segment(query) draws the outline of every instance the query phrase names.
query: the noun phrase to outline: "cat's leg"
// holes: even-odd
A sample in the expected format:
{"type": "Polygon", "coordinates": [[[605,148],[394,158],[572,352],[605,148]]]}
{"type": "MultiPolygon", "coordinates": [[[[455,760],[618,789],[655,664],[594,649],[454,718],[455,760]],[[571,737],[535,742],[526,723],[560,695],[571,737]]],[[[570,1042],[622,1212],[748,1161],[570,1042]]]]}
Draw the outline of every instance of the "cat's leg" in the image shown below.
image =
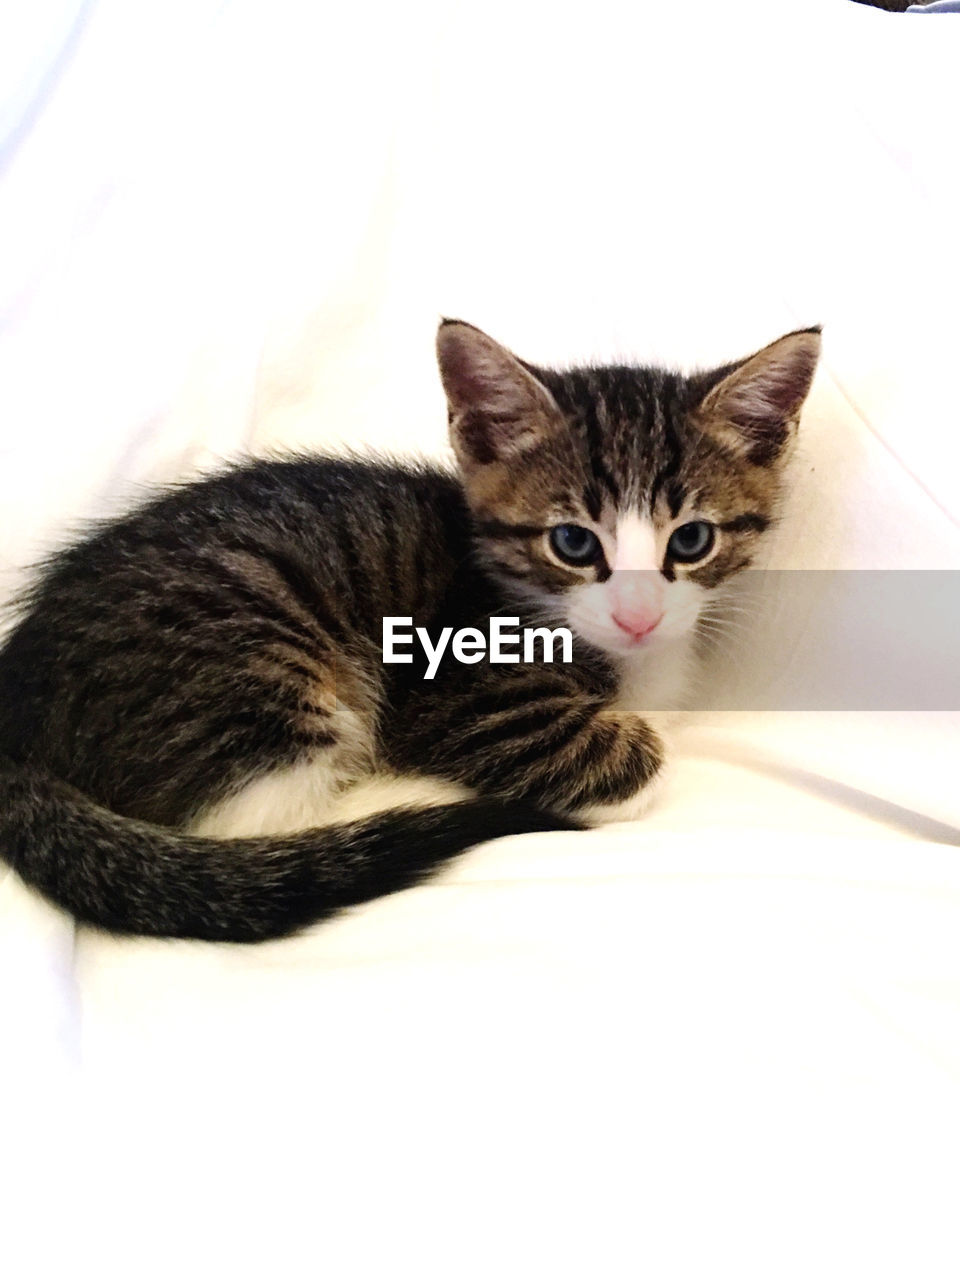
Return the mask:
{"type": "MultiPolygon", "coordinates": [[[[683,708],[691,690],[696,668],[693,635],[672,640],[669,646],[622,661],[618,668],[619,684],[611,705],[612,710],[627,718],[640,718],[662,745],[670,746],[684,722],[683,708]]],[[[579,811],[577,815],[592,824],[634,820],[643,815],[661,792],[665,774],[662,766],[650,781],[625,799],[588,805],[579,811]]]]}
{"type": "Polygon", "coordinates": [[[574,815],[590,825],[604,825],[616,822],[632,821],[642,817],[657,800],[661,792],[665,776],[663,758],[663,741],[653,725],[644,719],[644,727],[659,743],[660,761],[656,770],[631,793],[618,799],[596,801],[580,806],[574,815]]]}
{"type": "Polygon", "coordinates": [[[612,707],[606,697],[579,687],[572,677],[542,666],[504,668],[475,667],[472,681],[422,698],[394,731],[388,746],[393,756],[426,772],[469,786],[484,794],[527,799],[548,808],[584,816],[589,821],[608,821],[636,815],[646,807],[664,760],[661,739],[642,717],[612,707]]]}

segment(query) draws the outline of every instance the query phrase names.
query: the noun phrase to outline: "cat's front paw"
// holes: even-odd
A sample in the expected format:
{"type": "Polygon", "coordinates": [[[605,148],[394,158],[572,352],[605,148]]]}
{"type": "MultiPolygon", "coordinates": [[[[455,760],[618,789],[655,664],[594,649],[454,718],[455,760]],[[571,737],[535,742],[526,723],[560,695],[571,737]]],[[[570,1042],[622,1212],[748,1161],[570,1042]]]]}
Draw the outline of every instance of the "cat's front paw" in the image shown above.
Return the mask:
{"type": "Polygon", "coordinates": [[[652,778],[628,797],[608,803],[597,803],[586,806],[577,810],[575,816],[593,827],[612,823],[633,821],[641,818],[656,801],[662,789],[663,773],[661,768],[652,778]]]}
{"type": "Polygon", "coordinates": [[[618,712],[604,712],[598,719],[598,725],[609,734],[611,729],[615,730],[615,738],[606,740],[612,748],[607,760],[594,766],[596,775],[587,789],[587,796],[592,790],[594,798],[576,807],[575,816],[591,825],[634,820],[642,816],[654,801],[659,791],[664,768],[664,745],[662,739],[645,718],[618,712]]]}

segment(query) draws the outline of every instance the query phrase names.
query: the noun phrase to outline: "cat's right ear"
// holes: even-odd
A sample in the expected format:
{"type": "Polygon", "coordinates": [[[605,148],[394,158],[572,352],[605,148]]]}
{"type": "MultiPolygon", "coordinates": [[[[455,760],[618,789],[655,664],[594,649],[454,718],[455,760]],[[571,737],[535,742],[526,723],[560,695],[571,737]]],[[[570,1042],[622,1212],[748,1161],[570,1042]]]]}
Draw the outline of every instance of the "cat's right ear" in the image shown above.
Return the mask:
{"type": "Polygon", "coordinates": [[[464,470],[492,463],[514,461],[539,443],[561,420],[561,414],[550,392],[506,349],[480,330],[459,320],[443,320],[437,333],[437,352],[439,368],[448,403],[451,443],[464,470]]]}

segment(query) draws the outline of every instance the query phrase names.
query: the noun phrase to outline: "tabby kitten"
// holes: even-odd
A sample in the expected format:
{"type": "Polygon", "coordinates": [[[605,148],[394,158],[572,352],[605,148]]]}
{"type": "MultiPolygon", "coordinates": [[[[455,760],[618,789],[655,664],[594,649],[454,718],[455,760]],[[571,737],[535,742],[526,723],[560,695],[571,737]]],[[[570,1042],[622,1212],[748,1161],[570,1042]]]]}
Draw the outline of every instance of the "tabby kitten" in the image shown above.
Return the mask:
{"type": "Polygon", "coordinates": [[[86,923],[121,932],[246,942],[286,934],[341,908],[412,884],[446,858],[493,837],[636,814],[643,808],[664,759],[661,739],[639,711],[676,695],[700,615],[713,590],[749,563],[776,511],[788,447],[816,367],[819,330],[793,332],[743,361],[694,376],[627,366],[551,371],[522,362],[475,327],[445,320],[437,338],[459,475],[431,466],[301,456],[249,463],[169,491],[57,554],[46,565],[0,655],[0,852],[25,880],[86,923]],[[443,627],[486,629],[493,615],[569,627],[575,636],[572,662],[445,663],[426,681],[423,660],[387,666],[381,648],[384,616],[408,617],[435,639],[443,627]]]}

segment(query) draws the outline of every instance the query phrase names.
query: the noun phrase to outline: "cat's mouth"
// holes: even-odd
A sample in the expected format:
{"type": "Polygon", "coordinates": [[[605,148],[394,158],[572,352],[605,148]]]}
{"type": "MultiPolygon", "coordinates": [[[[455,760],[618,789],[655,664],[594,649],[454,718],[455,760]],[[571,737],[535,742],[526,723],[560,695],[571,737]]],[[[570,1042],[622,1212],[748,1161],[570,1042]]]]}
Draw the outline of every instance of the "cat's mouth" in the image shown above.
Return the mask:
{"type": "Polygon", "coordinates": [[[666,631],[660,624],[663,620],[662,615],[651,624],[641,627],[626,625],[614,616],[608,620],[593,619],[588,623],[581,619],[569,619],[572,629],[589,643],[614,656],[633,655],[659,647],[660,642],[667,638],[666,631]]]}
{"type": "Polygon", "coordinates": [[[647,651],[658,646],[661,637],[654,628],[640,636],[632,635],[621,630],[611,631],[608,638],[602,643],[602,647],[612,653],[622,655],[636,654],[647,651]]]}

